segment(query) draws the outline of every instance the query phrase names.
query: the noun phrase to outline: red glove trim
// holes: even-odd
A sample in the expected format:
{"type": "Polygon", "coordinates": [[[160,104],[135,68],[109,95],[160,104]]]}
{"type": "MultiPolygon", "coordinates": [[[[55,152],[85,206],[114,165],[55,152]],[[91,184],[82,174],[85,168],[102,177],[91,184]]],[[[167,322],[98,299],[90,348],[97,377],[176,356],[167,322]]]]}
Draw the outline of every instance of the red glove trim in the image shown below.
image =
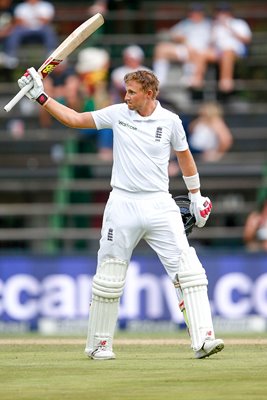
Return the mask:
{"type": "Polygon", "coordinates": [[[36,101],[41,105],[44,105],[48,99],[48,97],[45,93],[41,93],[37,99],[36,97],[36,101]]]}

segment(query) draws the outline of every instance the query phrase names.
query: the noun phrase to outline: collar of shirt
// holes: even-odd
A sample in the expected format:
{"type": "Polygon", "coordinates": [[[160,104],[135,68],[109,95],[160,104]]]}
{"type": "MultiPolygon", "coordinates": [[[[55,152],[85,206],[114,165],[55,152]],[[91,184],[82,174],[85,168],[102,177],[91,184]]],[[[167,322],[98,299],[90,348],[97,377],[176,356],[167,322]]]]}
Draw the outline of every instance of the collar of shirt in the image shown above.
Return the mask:
{"type": "Polygon", "coordinates": [[[156,120],[158,119],[161,113],[161,110],[162,108],[160,103],[157,99],[157,105],[155,109],[151,115],[147,116],[142,116],[136,111],[131,111],[132,115],[132,119],[136,121],[141,121],[156,120]]]}

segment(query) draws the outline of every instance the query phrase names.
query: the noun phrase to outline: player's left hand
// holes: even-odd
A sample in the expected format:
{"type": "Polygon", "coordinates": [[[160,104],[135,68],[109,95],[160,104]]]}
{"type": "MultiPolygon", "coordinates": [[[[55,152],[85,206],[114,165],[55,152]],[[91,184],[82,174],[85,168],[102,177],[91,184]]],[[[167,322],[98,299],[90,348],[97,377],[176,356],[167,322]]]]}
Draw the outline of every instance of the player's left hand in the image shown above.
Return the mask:
{"type": "Polygon", "coordinates": [[[18,84],[20,88],[21,89],[27,85],[32,83],[33,87],[26,94],[26,95],[31,101],[35,101],[39,102],[42,106],[45,103],[48,98],[44,91],[44,88],[42,80],[36,69],[32,67],[28,69],[20,79],[18,79],[18,84]]]}
{"type": "Polygon", "coordinates": [[[211,212],[212,207],[212,203],[210,199],[207,197],[203,197],[200,192],[199,190],[198,192],[194,193],[189,192],[189,198],[191,202],[190,206],[190,210],[191,214],[195,216],[196,221],[195,225],[201,228],[205,225],[208,219],[211,212]]]}

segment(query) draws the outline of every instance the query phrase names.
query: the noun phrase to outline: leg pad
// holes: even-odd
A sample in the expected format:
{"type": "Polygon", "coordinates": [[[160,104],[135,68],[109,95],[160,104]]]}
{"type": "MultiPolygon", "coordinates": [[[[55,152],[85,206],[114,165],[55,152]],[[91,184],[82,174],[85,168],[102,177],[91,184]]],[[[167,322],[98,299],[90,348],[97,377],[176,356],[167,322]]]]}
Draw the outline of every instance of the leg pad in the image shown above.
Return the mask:
{"type": "Polygon", "coordinates": [[[119,301],[124,289],[127,269],[127,262],[116,259],[107,259],[97,268],[97,272],[93,279],[92,290],[92,300],[90,308],[87,339],[85,352],[88,356],[98,348],[101,347],[101,351],[112,352],[112,345],[114,333],[118,315],[119,301]]]}
{"type": "Polygon", "coordinates": [[[183,294],[183,298],[187,316],[192,347],[196,352],[200,349],[207,338],[214,339],[214,334],[210,306],[208,298],[207,289],[208,282],[205,271],[196,254],[194,249],[190,248],[187,253],[183,253],[180,259],[179,272],[178,277],[181,290],[183,294]]]}

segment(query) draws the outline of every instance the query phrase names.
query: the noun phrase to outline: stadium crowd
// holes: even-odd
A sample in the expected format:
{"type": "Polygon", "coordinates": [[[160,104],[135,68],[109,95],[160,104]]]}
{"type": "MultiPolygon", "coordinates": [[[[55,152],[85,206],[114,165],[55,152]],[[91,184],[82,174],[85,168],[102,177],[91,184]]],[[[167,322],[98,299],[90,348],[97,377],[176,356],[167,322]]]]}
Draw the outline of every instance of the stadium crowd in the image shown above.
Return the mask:
{"type": "MultiPolygon", "coordinates": [[[[91,111],[118,101],[123,101],[124,94],[123,77],[126,73],[140,68],[153,70],[159,78],[162,90],[169,82],[169,71],[172,63],[179,63],[181,73],[172,84],[177,86],[177,92],[182,84],[189,94],[193,90],[204,91],[207,83],[206,76],[209,66],[215,67],[217,75],[217,91],[229,95],[235,90],[235,65],[238,60],[246,58],[252,38],[252,30],[247,22],[235,15],[229,3],[216,3],[212,9],[207,10],[204,2],[189,4],[184,16],[165,32],[165,40],[155,40],[152,56],[148,57],[143,47],[138,43],[129,43],[122,48],[118,65],[113,65],[110,48],[105,48],[104,44],[85,47],[78,51],[76,59],[66,60],[45,80],[46,92],[61,102],[79,111],[91,111]]],[[[29,43],[40,43],[44,50],[45,55],[49,54],[59,43],[59,33],[56,28],[57,7],[51,1],[29,0],[14,2],[7,0],[0,0],[0,69],[12,71],[13,80],[21,66],[18,55],[20,48],[29,43]]],[[[224,119],[220,102],[216,98],[211,101],[204,102],[189,122],[185,126],[191,150],[205,162],[213,163],[219,160],[231,149],[233,142],[231,128],[224,119]]],[[[112,161],[112,131],[106,129],[99,132],[92,130],[84,130],[81,135],[87,135],[95,138],[97,151],[101,160],[112,161]]],[[[109,10],[116,10],[119,4],[114,1],[97,0],[87,7],[87,17],[99,11],[108,16],[109,10]]],[[[55,123],[46,112],[32,105],[31,113],[39,113],[39,127],[48,129],[55,123]]],[[[23,100],[19,106],[21,110],[21,124],[24,125],[24,115],[29,113],[29,107],[25,110],[23,100]]],[[[171,177],[180,173],[175,161],[170,170],[171,177]]],[[[18,127],[7,120],[7,128],[18,127]]],[[[134,10],[139,8],[141,1],[135,3],[134,10]]],[[[127,7],[128,2],[119,2],[121,6],[127,7]]]]}

